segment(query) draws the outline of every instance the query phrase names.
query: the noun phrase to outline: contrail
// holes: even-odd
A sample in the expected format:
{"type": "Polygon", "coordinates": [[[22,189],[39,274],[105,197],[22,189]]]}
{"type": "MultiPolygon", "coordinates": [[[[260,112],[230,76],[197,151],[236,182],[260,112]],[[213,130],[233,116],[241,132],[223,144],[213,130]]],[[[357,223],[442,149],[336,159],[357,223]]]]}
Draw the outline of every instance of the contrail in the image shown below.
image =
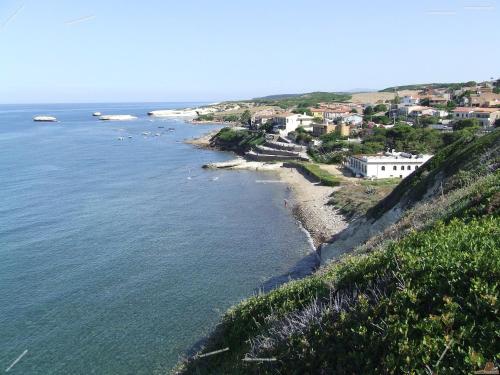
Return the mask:
{"type": "Polygon", "coordinates": [[[18,9],[1,24],[0,29],[0,30],[5,28],[19,13],[25,6],[24,2],[18,9]]]}
{"type": "Polygon", "coordinates": [[[95,18],[95,15],[91,15],[83,17],[77,19],[71,20],[65,22],[66,25],[72,25],[88,21],[95,18]]]}
{"type": "Polygon", "coordinates": [[[5,372],[9,372],[13,366],[15,366],[22,358],[22,357],[28,353],[28,351],[27,349],[10,365],[5,371],[5,372]]]}

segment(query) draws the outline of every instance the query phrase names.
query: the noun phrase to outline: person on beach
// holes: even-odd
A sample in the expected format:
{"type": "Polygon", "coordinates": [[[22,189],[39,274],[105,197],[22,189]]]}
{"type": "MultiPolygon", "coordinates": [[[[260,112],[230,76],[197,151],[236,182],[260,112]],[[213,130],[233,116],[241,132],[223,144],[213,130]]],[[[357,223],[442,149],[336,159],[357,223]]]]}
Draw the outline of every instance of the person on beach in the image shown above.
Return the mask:
{"type": "Polygon", "coordinates": [[[288,203],[286,199],[284,199],[284,205],[286,209],[288,203]]]}

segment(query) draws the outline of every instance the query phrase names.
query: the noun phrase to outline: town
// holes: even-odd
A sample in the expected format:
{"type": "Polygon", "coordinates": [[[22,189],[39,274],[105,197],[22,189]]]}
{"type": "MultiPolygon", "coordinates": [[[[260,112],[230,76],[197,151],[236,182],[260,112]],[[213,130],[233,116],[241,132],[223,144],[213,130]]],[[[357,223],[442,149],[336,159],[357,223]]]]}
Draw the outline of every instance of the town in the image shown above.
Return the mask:
{"type": "Polygon", "coordinates": [[[500,124],[500,80],[492,80],[479,83],[471,82],[452,84],[435,84],[395,87],[372,93],[345,94],[317,93],[266,97],[249,101],[221,103],[204,109],[194,122],[210,122],[215,121],[234,125],[222,133],[217,146],[243,153],[247,159],[266,162],[297,160],[305,162],[310,161],[322,164],[337,164],[349,169],[354,176],[374,179],[383,178],[404,178],[432,157],[433,153],[455,140],[463,131],[490,132],[500,124]]]}

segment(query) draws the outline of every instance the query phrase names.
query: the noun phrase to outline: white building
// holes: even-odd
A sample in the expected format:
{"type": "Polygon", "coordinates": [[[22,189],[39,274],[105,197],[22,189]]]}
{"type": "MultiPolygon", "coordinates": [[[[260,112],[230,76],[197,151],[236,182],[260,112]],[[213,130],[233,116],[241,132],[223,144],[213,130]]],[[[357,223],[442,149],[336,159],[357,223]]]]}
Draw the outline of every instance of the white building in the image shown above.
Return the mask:
{"type": "Polygon", "coordinates": [[[344,165],[351,170],[355,175],[370,178],[404,178],[412,173],[431,158],[434,155],[416,155],[400,152],[386,152],[382,154],[372,155],[360,155],[350,156],[344,165]]]}
{"type": "Polygon", "coordinates": [[[418,105],[420,101],[421,100],[417,97],[411,96],[406,95],[401,98],[401,104],[405,106],[411,106],[418,105]]]}
{"type": "Polygon", "coordinates": [[[351,113],[347,115],[341,117],[342,121],[348,124],[350,124],[358,126],[362,124],[363,122],[363,116],[356,114],[351,113]]]}
{"type": "Polygon", "coordinates": [[[458,121],[464,119],[469,119],[476,118],[480,122],[483,127],[487,128],[493,126],[496,120],[500,118],[500,109],[496,108],[483,108],[461,107],[456,107],[452,112],[454,121],[458,121]]]}
{"type": "Polygon", "coordinates": [[[274,124],[275,122],[274,130],[280,133],[280,135],[285,136],[289,133],[296,130],[299,127],[303,127],[312,130],[313,117],[304,114],[282,113],[274,117],[274,124]]]}

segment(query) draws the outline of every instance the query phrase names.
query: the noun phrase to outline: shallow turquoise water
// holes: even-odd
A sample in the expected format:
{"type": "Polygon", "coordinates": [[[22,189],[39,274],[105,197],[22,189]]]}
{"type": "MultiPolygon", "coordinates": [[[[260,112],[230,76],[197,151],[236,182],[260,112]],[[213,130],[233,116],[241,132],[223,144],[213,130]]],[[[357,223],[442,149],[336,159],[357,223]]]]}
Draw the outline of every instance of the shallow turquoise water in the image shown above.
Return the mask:
{"type": "Polygon", "coordinates": [[[272,174],[241,171],[207,171],[200,168],[203,163],[231,159],[231,154],[195,149],[181,141],[209,130],[210,126],[196,126],[173,120],[149,120],[145,114],[149,110],[180,105],[126,104],[0,106],[0,371],[7,369],[24,351],[29,350],[9,372],[16,374],[150,374],[171,368],[186,350],[209,331],[226,308],[251,294],[272,278],[286,273],[311,250],[308,241],[282,203],[288,193],[282,184],[265,184],[258,181],[276,179],[272,174]],[[98,110],[105,113],[139,114],[140,119],[132,122],[101,123],[89,114],[98,110]],[[30,118],[38,113],[58,116],[59,123],[33,123],[30,118]],[[144,137],[143,131],[162,134],[144,137]]]}

